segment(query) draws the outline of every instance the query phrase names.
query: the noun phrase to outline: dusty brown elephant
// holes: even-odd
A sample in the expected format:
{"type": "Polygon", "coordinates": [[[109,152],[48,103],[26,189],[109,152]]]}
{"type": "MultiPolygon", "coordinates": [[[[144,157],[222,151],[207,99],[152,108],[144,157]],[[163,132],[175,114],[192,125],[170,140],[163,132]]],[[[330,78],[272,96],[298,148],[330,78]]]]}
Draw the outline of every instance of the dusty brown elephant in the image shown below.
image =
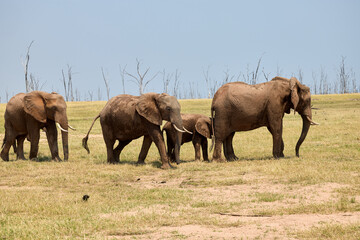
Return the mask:
{"type": "Polygon", "coordinates": [[[5,135],[3,144],[3,148],[1,152],[1,158],[7,162],[9,159],[9,149],[17,140],[17,145],[16,149],[17,159],[24,159],[23,143],[26,137],[31,143],[30,154],[29,158],[32,159],[37,157],[40,134],[40,129],[45,129],[52,159],[57,161],[61,161],[58,150],[57,133],[56,125],[62,130],[62,137],[64,160],[68,160],[69,155],[68,144],[68,130],[69,126],[66,111],[66,104],[63,97],[59,94],[54,92],[50,93],[39,91],[34,91],[29,93],[20,93],[12,97],[7,104],[5,114],[5,135]]]}
{"type": "Polygon", "coordinates": [[[232,142],[235,132],[252,130],[265,125],[273,137],[273,156],[276,158],[283,157],[284,143],[282,137],[284,113],[290,113],[291,108],[298,112],[301,116],[303,121],[303,125],[301,134],[295,148],[297,157],[299,154],[299,149],[308,132],[310,125],[318,124],[312,121],[311,100],[310,88],[302,84],[295,78],[288,79],[280,77],[276,77],[269,82],[253,85],[249,85],[242,82],[236,82],[228,83],[219,88],[215,94],[212,103],[211,112],[214,135],[212,147],[215,141],[215,148],[213,154],[213,160],[218,161],[223,161],[221,157],[221,148],[223,144],[225,158],[228,160],[238,159],[234,153],[232,142]]]}
{"type": "MultiPolygon", "coordinates": [[[[202,148],[203,157],[204,161],[209,161],[208,156],[208,147],[207,138],[211,138],[211,122],[210,117],[200,114],[181,114],[182,119],[184,128],[191,132],[182,133],[182,138],[181,145],[187,142],[192,141],[194,147],[195,153],[195,160],[200,160],[201,156],[200,147],[202,148]]],[[[175,160],[174,149],[175,148],[176,136],[177,131],[174,128],[171,123],[167,122],[164,126],[162,130],[166,132],[167,140],[168,156],[172,159],[170,160],[175,160]]]]}
{"type": "Polygon", "coordinates": [[[94,123],[99,116],[103,135],[107,150],[107,163],[118,163],[120,160],[120,154],[123,148],[133,140],[138,138],[144,136],[142,147],[138,159],[138,164],[143,164],[152,142],[155,142],[160,154],[162,164],[162,168],[168,168],[171,166],[167,156],[163,136],[160,127],[163,120],[171,122],[178,132],[178,141],[175,148],[176,152],[175,156],[178,162],[180,148],[181,132],[184,132],[182,121],[180,114],[180,105],[175,97],[166,94],[148,93],[139,96],[125,95],[119,95],[109,100],[101,112],[94,120],[87,134],[83,139],[83,147],[89,152],[87,144],[89,134],[94,123]],[[119,143],[114,149],[113,147],[117,139],[119,143]]]}

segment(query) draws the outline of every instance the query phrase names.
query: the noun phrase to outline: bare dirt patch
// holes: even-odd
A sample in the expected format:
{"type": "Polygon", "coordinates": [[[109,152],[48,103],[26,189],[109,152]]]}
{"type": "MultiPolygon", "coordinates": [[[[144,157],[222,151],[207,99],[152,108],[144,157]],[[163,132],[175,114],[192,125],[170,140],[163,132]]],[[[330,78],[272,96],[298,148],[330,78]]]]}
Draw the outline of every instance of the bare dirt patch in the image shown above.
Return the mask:
{"type": "Polygon", "coordinates": [[[312,227],[328,224],[349,224],[360,223],[360,212],[355,212],[351,213],[342,213],[326,215],[314,214],[306,214],[266,217],[245,217],[223,216],[225,222],[231,218],[236,218],[236,220],[242,222],[236,227],[232,227],[222,228],[209,226],[193,225],[189,225],[174,227],[162,227],[151,233],[143,235],[120,237],[126,239],[174,239],[178,238],[189,239],[269,239],[296,239],[295,232],[309,229],[312,227]]]}

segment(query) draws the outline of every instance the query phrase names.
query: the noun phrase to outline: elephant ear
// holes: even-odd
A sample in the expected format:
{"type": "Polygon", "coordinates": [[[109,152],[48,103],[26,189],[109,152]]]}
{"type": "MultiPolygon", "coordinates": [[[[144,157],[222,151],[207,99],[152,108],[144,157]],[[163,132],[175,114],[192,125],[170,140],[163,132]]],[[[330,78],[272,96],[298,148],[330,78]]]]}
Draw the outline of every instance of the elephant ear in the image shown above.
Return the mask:
{"type": "Polygon", "coordinates": [[[25,95],[24,100],[24,111],[33,117],[37,120],[43,123],[45,123],[47,118],[46,115],[45,104],[45,100],[42,95],[41,92],[37,91],[33,91],[25,95]]]}
{"type": "Polygon", "coordinates": [[[299,98],[298,87],[299,82],[296,78],[292,77],[290,80],[291,99],[291,101],[294,107],[295,112],[297,107],[297,106],[299,102],[299,98]]]}
{"type": "Polygon", "coordinates": [[[162,119],[161,114],[156,103],[156,98],[157,98],[159,94],[153,93],[148,93],[141,95],[137,104],[136,105],[136,109],[137,113],[152,123],[160,126],[162,123],[162,119]]]}
{"type": "Polygon", "coordinates": [[[201,118],[196,122],[195,127],[196,131],[200,133],[203,136],[207,138],[211,138],[210,128],[211,124],[210,118],[201,118]]]}

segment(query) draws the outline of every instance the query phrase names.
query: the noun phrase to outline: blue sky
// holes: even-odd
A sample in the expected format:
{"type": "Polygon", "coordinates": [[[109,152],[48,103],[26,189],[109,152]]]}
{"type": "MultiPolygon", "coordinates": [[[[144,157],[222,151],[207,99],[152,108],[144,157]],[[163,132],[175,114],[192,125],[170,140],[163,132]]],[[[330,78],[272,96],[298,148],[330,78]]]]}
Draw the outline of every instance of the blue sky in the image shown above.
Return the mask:
{"type": "MultiPolygon", "coordinates": [[[[194,0],[177,1],[165,0],[139,1],[133,0],[123,1],[55,0],[51,1],[39,0],[0,0],[0,92],[1,102],[6,102],[6,91],[10,97],[14,94],[25,91],[23,67],[20,62],[26,55],[27,46],[34,40],[30,53],[29,71],[43,84],[42,90],[64,92],[61,81],[61,69],[66,70],[69,64],[73,70],[73,87],[79,91],[83,100],[91,91],[97,100],[97,90],[101,88],[102,100],[106,100],[106,93],[101,71],[102,66],[110,86],[110,97],[123,93],[118,65],[125,66],[129,73],[136,74],[136,59],[141,60],[141,68],[144,72],[150,66],[149,77],[164,69],[169,73],[180,71],[179,88],[181,95],[189,94],[190,88],[200,97],[206,97],[208,92],[203,73],[208,69],[212,81],[222,82],[226,70],[232,75],[246,74],[247,70],[253,71],[259,58],[262,57],[261,69],[272,77],[279,73],[286,78],[297,74],[300,67],[303,72],[303,82],[312,87],[312,72],[319,73],[321,66],[328,75],[328,81],[335,81],[342,55],[346,57],[346,67],[356,73],[360,86],[360,1],[352,0],[341,1],[325,0],[309,1],[278,0],[238,1],[216,1],[194,0]]],[[[158,74],[156,78],[147,86],[146,91],[163,92],[162,74],[158,74]]],[[[138,87],[126,77],[126,93],[138,95],[138,87]]],[[[259,81],[266,81],[261,74],[259,81]]]]}

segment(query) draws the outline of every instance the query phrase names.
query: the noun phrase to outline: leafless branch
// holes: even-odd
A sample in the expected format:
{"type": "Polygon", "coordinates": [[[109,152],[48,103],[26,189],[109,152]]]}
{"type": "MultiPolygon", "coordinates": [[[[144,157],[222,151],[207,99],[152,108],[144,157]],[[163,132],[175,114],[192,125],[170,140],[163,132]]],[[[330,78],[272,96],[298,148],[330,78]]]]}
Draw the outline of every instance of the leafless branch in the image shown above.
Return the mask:
{"type": "Polygon", "coordinates": [[[25,78],[26,92],[29,92],[30,91],[28,77],[28,67],[30,56],[29,54],[30,50],[31,47],[34,41],[33,39],[29,45],[27,49],[27,53],[25,58],[25,62],[22,62],[22,64],[24,68],[25,78]]]}

